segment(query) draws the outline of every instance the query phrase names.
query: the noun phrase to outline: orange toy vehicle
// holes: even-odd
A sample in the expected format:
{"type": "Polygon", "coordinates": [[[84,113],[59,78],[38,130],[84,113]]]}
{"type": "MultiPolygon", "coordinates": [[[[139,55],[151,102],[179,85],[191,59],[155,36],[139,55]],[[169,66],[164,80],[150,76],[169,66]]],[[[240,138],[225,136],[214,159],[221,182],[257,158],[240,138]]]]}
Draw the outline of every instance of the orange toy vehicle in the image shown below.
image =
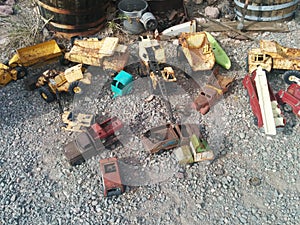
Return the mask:
{"type": "Polygon", "coordinates": [[[112,158],[100,159],[100,168],[102,175],[102,179],[104,191],[104,196],[107,197],[115,195],[119,195],[123,193],[124,191],[124,186],[122,183],[120,172],[118,164],[118,159],[115,157],[112,158]]]}

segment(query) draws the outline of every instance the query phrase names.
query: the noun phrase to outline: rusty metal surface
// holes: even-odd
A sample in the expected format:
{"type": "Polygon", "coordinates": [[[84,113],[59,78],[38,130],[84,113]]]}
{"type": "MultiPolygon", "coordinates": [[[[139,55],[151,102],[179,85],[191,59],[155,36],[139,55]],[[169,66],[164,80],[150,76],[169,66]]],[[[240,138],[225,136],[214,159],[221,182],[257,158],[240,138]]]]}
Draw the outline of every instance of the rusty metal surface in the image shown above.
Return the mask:
{"type": "Polygon", "coordinates": [[[205,33],[206,32],[202,32],[188,33],[183,32],[180,36],[179,38],[179,42],[182,47],[182,50],[186,58],[193,70],[193,71],[210,70],[212,69],[215,63],[215,57],[210,44],[205,33]]]}

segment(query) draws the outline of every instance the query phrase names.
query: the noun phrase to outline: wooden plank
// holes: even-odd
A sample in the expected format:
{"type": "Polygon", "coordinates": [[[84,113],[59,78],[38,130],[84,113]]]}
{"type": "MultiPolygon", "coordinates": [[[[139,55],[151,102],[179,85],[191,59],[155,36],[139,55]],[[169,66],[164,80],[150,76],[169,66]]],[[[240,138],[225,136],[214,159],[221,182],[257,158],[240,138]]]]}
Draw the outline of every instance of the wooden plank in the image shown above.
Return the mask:
{"type": "MultiPolygon", "coordinates": [[[[247,31],[257,32],[260,31],[281,32],[289,32],[289,28],[288,28],[287,24],[276,22],[266,22],[248,21],[244,21],[244,30],[247,31]]],[[[205,23],[200,22],[204,20],[196,17],[197,23],[197,28],[199,31],[218,32],[228,31],[228,28],[225,27],[228,26],[234,29],[236,29],[239,22],[240,21],[231,21],[221,22],[224,26],[217,24],[213,22],[209,21],[205,23]]]]}
{"type": "Polygon", "coordinates": [[[262,69],[260,66],[256,71],[256,75],[255,80],[257,92],[259,100],[259,103],[263,120],[264,130],[267,135],[276,135],[276,127],[273,114],[272,105],[271,103],[269,90],[267,80],[266,74],[262,69]]]}

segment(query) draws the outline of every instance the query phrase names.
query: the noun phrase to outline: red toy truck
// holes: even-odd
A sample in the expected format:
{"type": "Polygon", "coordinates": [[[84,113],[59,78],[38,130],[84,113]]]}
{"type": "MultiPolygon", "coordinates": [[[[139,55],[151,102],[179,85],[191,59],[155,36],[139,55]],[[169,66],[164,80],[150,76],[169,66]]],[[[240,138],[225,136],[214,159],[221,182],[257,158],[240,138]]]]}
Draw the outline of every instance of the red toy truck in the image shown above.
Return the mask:
{"type": "Polygon", "coordinates": [[[102,174],[102,178],[103,186],[104,196],[107,197],[115,195],[119,195],[123,193],[124,191],[124,185],[122,185],[122,182],[119,168],[118,163],[118,159],[115,157],[112,158],[100,159],[100,169],[102,174]]]}
{"type": "Polygon", "coordinates": [[[113,117],[108,119],[103,122],[93,124],[84,132],[79,135],[75,140],[67,144],[64,149],[64,153],[71,165],[75,165],[79,164],[92,157],[98,154],[102,150],[109,147],[117,141],[117,137],[115,136],[115,132],[121,129],[123,126],[122,122],[116,117],[113,117]]]}
{"type": "Polygon", "coordinates": [[[293,113],[299,117],[300,117],[300,85],[293,83],[288,87],[287,91],[281,90],[276,94],[277,99],[279,103],[279,104],[284,105],[284,106],[283,108],[287,111],[293,111],[293,113]],[[292,108],[291,109],[287,109],[287,107],[285,107],[285,104],[292,108]]]}
{"type": "Polygon", "coordinates": [[[245,89],[247,89],[250,101],[251,109],[257,120],[257,127],[264,127],[266,134],[276,134],[275,128],[282,127],[285,125],[285,120],[280,110],[278,105],[277,100],[269,83],[266,78],[265,72],[260,68],[256,69],[251,74],[247,74],[244,78],[242,82],[245,89]]]}

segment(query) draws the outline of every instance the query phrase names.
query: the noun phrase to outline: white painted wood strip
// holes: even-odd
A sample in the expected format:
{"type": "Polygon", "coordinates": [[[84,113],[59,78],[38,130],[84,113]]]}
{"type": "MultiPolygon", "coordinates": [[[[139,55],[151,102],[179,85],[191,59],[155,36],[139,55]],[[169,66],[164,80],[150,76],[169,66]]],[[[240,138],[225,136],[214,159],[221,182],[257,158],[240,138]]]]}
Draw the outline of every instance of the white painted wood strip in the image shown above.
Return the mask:
{"type": "Polygon", "coordinates": [[[276,127],[273,114],[272,106],[271,102],[270,97],[267,80],[265,71],[263,71],[261,67],[258,67],[256,71],[256,75],[255,79],[256,87],[258,95],[263,121],[264,126],[264,130],[267,135],[276,135],[276,127]]]}

